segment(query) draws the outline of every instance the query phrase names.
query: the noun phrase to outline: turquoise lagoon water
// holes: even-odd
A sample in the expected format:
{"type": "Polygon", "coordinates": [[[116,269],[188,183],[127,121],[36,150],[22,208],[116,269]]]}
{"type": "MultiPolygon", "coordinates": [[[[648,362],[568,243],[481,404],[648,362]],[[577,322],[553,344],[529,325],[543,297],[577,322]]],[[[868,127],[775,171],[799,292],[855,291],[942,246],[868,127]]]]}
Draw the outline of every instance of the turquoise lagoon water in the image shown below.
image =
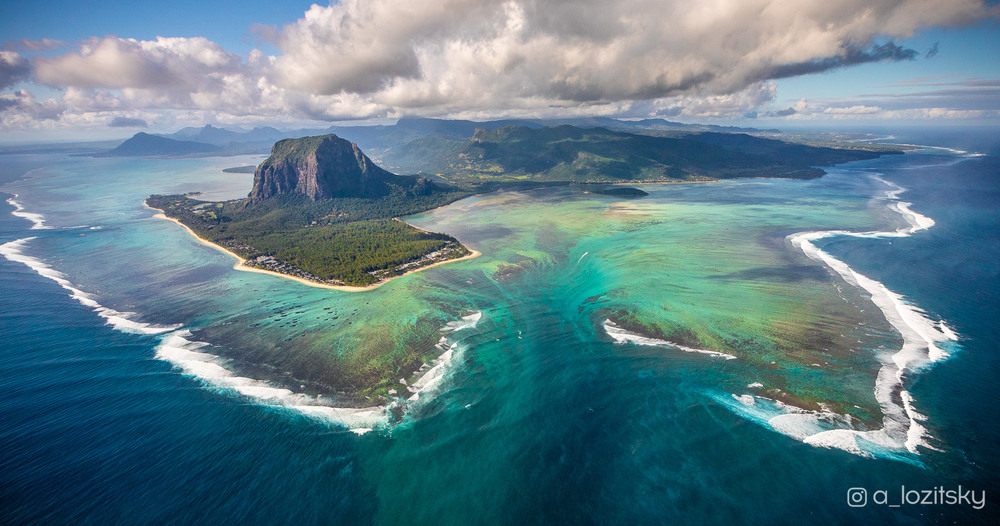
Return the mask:
{"type": "Polygon", "coordinates": [[[423,228],[451,233],[483,256],[409,275],[362,294],[317,289],[272,276],[234,271],[232,258],[206,247],[141,204],[148,194],[199,191],[212,200],[245,196],[253,176],[221,173],[221,168],[259,162],[257,157],[171,160],[97,159],[52,155],[4,155],[0,316],[5,341],[0,359],[3,516],[6,522],[255,522],[463,524],[816,521],[987,522],[994,513],[968,505],[848,506],[847,490],[969,488],[995,496],[997,398],[993,386],[997,370],[998,195],[996,158],[939,149],[835,167],[817,181],[745,180],[707,184],[642,186],[651,196],[627,201],[572,187],[487,194],[406,219],[423,228]],[[426,361],[417,373],[386,370],[376,357],[417,347],[426,361]],[[370,386],[329,385],[346,366],[372,379],[370,386]],[[361,399],[339,392],[369,387],[361,399]]]}

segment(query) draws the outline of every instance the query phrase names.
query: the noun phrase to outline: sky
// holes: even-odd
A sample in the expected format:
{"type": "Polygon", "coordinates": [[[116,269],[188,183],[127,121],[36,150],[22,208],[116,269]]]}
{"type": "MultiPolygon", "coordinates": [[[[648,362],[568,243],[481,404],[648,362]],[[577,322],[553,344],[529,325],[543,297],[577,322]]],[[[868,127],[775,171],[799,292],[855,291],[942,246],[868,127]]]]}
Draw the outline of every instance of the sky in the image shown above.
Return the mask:
{"type": "Polygon", "coordinates": [[[787,128],[867,124],[994,125],[1000,123],[1000,13],[996,0],[524,0],[346,0],[331,4],[245,0],[239,3],[177,0],[168,3],[36,1],[5,1],[0,9],[0,142],[44,138],[123,138],[138,131],[169,132],[184,126],[211,124],[237,129],[265,125],[287,128],[349,122],[389,122],[404,115],[472,119],[601,116],[787,128]]]}

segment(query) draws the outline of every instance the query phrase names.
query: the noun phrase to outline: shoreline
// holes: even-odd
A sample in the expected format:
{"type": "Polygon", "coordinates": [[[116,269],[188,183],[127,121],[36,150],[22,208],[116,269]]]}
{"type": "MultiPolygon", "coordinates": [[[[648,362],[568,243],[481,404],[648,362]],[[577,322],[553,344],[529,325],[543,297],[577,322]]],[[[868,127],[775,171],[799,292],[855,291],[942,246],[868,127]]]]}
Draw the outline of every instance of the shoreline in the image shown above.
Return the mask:
{"type": "MultiPolygon", "coordinates": [[[[481,252],[471,249],[469,254],[460,258],[437,262],[430,265],[420,267],[364,287],[345,285],[332,285],[320,283],[273,271],[252,267],[245,265],[245,259],[222,246],[201,237],[189,227],[178,220],[167,216],[163,210],[151,206],[143,199],[143,206],[158,212],[152,216],[158,219],[163,219],[175,223],[183,228],[200,243],[224,253],[236,259],[237,263],[233,266],[233,270],[266,274],[295,281],[301,284],[313,287],[346,292],[360,292],[372,290],[395,279],[430,268],[446,264],[472,259],[481,255],[481,252]]],[[[400,221],[412,227],[422,230],[404,221],[400,221]]]]}

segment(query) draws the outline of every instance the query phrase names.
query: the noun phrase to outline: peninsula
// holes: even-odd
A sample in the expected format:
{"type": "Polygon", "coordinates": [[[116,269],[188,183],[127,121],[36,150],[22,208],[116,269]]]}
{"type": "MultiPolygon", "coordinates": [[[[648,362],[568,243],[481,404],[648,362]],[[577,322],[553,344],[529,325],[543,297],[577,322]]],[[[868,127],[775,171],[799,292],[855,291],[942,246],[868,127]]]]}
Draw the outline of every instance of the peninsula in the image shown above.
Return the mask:
{"type": "Polygon", "coordinates": [[[311,285],[355,291],[370,288],[398,276],[440,264],[478,255],[449,235],[423,231],[396,218],[439,207],[471,194],[466,191],[438,184],[426,178],[396,175],[377,167],[356,145],[333,134],[278,141],[273,147],[271,156],[256,169],[253,188],[247,198],[221,202],[200,201],[193,195],[151,195],[145,203],[188,229],[192,234],[239,259],[237,269],[278,274],[311,285]]]}

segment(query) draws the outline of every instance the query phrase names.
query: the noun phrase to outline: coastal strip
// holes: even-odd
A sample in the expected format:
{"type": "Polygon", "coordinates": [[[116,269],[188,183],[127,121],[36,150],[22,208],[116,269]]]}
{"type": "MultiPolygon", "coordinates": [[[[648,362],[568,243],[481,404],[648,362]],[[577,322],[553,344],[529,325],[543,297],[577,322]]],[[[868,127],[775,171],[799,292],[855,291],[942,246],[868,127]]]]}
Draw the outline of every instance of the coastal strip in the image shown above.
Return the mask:
{"type": "Polygon", "coordinates": [[[471,253],[463,257],[434,263],[411,270],[404,273],[364,287],[344,285],[331,285],[308,280],[302,278],[268,270],[252,267],[245,264],[246,260],[233,252],[200,236],[189,227],[178,220],[167,216],[163,210],[150,206],[144,199],[143,204],[148,208],[158,212],[152,217],[169,221],[179,225],[183,228],[192,236],[201,243],[235,258],[238,262],[233,266],[235,270],[265,274],[292,280],[308,286],[347,292],[359,292],[372,290],[394,279],[437,266],[472,259],[481,255],[479,251],[469,249],[471,253]]]}

